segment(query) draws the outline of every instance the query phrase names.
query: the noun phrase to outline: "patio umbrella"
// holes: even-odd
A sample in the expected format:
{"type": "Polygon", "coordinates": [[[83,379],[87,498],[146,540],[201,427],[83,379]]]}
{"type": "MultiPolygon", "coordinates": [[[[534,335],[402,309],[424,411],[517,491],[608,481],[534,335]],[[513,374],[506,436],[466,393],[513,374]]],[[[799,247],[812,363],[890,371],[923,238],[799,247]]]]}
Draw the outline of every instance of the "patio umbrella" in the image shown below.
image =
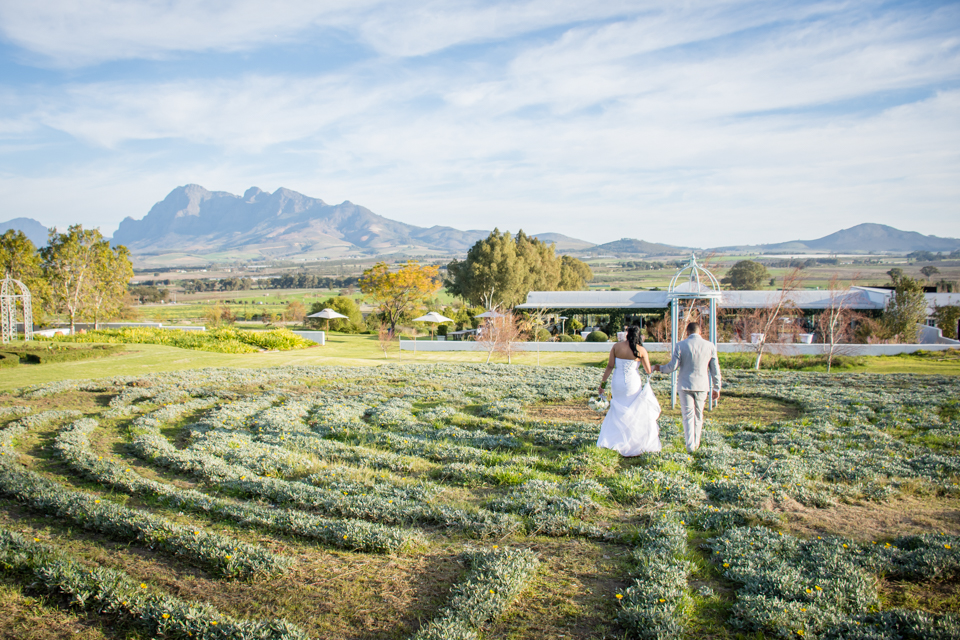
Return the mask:
{"type": "Polygon", "coordinates": [[[319,312],[305,316],[309,318],[322,318],[327,320],[326,327],[329,331],[329,319],[345,319],[349,317],[339,313],[330,308],[326,308],[319,312]]]}
{"type": "Polygon", "coordinates": [[[504,315],[494,310],[492,310],[473,316],[476,318],[494,318],[501,317],[504,315]]]}
{"type": "MultiPolygon", "coordinates": [[[[435,324],[447,322],[452,322],[453,320],[442,315],[437,312],[431,311],[425,315],[413,320],[416,321],[425,322],[435,324]]],[[[431,329],[431,340],[433,337],[433,333],[431,329]]]]}

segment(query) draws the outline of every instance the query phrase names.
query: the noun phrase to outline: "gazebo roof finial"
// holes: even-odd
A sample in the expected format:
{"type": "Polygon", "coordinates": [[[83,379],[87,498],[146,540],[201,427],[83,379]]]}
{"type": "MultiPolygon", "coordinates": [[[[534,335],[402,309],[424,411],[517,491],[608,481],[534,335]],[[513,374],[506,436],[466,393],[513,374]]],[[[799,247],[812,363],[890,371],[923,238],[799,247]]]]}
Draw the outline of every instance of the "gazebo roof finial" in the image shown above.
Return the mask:
{"type": "Polygon", "coordinates": [[[687,299],[706,298],[721,298],[720,284],[712,273],[697,262],[695,253],[691,251],[691,256],[689,262],[678,270],[674,276],[668,288],[668,297],[672,299],[677,298],[687,299]]]}

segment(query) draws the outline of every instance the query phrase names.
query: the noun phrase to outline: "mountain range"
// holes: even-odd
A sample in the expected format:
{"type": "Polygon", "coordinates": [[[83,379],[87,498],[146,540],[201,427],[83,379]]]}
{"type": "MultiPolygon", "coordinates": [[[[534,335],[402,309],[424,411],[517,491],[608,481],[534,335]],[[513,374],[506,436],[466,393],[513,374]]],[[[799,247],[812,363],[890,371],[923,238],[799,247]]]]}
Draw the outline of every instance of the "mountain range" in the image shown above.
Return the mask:
{"type": "Polygon", "coordinates": [[[21,231],[32,241],[35,246],[39,247],[47,245],[49,229],[41,223],[31,218],[26,218],[20,217],[4,222],[0,222],[0,233],[4,233],[9,230],[21,231]]]}
{"type": "MultiPolygon", "coordinates": [[[[460,230],[447,226],[419,227],[383,217],[362,206],[348,201],[333,205],[282,187],[271,194],[253,186],[240,196],[191,184],[174,189],[141,219],[125,218],[112,238],[113,243],[126,245],[141,264],[180,264],[245,260],[260,258],[309,260],[346,257],[369,257],[379,255],[462,255],[478,240],[489,235],[489,230],[460,230]]],[[[879,224],[865,223],[820,238],[771,244],[718,247],[707,251],[749,253],[867,253],[871,252],[952,251],[960,248],[960,239],[932,237],[879,224]]],[[[690,252],[691,248],[626,238],[598,245],[557,233],[533,234],[543,242],[553,243],[558,252],[575,255],[678,255],[690,252]]],[[[46,243],[47,228],[30,218],[17,218],[0,224],[0,233],[12,228],[24,231],[38,247],[46,243]]]]}
{"type": "Polygon", "coordinates": [[[940,251],[949,252],[960,248],[960,239],[946,238],[909,231],[903,231],[886,225],[871,223],[864,223],[848,229],[844,229],[815,240],[798,240],[773,244],[720,247],[715,250],[723,252],[783,252],[788,253],[807,252],[852,253],[885,252],[940,251]]]}
{"type": "Polygon", "coordinates": [[[126,245],[135,254],[186,253],[195,254],[228,253],[277,258],[283,257],[316,258],[355,253],[370,255],[385,253],[464,252],[488,231],[464,231],[444,226],[424,228],[388,219],[348,200],[335,206],[282,187],[271,194],[253,186],[240,196],[191,184],[174,189],[164,200],[155,204],[142,220],[126,217],[113,237],[113,242],[126,245]]]}

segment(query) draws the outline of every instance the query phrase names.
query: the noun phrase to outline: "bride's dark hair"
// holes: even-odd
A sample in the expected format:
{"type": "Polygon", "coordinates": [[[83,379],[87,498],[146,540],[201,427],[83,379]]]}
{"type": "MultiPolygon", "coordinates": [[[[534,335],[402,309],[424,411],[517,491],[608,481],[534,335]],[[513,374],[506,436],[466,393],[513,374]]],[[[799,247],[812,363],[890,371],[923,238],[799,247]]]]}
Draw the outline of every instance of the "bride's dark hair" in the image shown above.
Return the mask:
{"type": "Polygon", "coordinates": [[[637,348],[638,345],[643,346],[642,338],[639,326],[633,325],[627,329],[626,338],[629,346],[635,358],[640,358],[637,348]]]}

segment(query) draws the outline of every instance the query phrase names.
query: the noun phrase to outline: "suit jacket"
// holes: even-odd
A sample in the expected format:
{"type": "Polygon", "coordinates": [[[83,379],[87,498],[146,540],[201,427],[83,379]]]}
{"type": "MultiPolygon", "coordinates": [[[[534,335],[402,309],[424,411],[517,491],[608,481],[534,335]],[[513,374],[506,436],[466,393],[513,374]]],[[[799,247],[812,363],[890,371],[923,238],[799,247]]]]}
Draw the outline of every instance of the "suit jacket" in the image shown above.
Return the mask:
{"type": "Polygon", "coordinates": [[[721,376],[718,362],[716,346],[711,342],[704,339],[698,334],[693,334],[684,340],[679,342],[674,349],[671,361],[666,365],[661,365],[660,372],[669,373],[679,369],[678,380],[678,388],[682,390],[695,391],[719,391],[721,387],[721,376]]]}

